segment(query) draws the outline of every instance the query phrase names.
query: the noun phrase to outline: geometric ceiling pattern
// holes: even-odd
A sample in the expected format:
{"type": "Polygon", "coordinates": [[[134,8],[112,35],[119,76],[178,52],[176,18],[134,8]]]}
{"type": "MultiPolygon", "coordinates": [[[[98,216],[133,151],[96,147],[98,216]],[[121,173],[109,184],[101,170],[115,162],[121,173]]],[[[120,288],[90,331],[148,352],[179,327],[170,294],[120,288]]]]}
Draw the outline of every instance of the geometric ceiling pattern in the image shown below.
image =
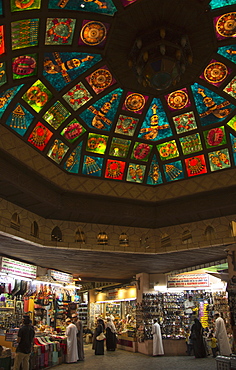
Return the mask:
{"type": "MultiPolygon", "coordinates": [[[[13,0],[8,2],[0,1],[0,124],[5,126],[15,135],[61,169],[71,175],[98,178],[108,181],[131,182],[141,185],[158,186],[175,181],[184,181],[195,176],[205,176],[216,171],[225,171],[236,166],[236,2],[232,0],[180,1],[175,12],[175,0],[165,2],[156,0],[13,0]],[[179,31],[182,46],[189,51],[187,63],[181,63],[181,57],[175,52],[175,61],[182,71],[170,85],[156,88],[140,81],[139,69],[132,64],[130,52],[134,46],[141,49],[147,45],[139,46],[140,34],[146,34],[147,43],[152,44],[152,37],[160,34],[160,42],[156,47],[161,54],[161,63],[165,60],[169,42],[166,34],[179,31]]],[[[152,64],[156,69],[156,75],[164,68],[154,60],[152,64]]],[[[142,63],[147,63],[150,56],[147,51],[142,54],[142,63]]]]}

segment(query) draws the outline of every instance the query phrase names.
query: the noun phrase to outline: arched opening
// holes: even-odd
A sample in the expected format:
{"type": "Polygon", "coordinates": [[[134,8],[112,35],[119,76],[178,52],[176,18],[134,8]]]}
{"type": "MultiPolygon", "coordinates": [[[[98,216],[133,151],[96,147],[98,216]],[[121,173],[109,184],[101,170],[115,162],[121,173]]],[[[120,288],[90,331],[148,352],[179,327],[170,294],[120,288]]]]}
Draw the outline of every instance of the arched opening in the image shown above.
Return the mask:
{"type": "Polygon", "coordinates": [[[11,228],[12,228],[19,231],[20,229],[20,219],[18,213],[14,213],[12,216],[11,221],[11,228]]]}
{"type": "Polygon", "coordinates": [[[119,239],[119,245],[121,246],[128,247],[129,245],[129,239],[127,234],[123,232],[123,233],[120,234],[119,239]]]}
{"type": "Polygon", "coordinates": [[[189,230],[185,230],[182,234],[182,243],[185,244],[192,243],[192,236],[189,230]]]}
{"type": "Polygon", "coordinates": [[[79,228],[78,228],[75,234],[75,242],[76,242],[80,243],[85,244],[85,235],[84,231],[79,228]]]}
{"type": "Polygon", "coordinates": [[[39,229],[38,225],[36,221],[34,221],[31,225],[31,236],[33,236],[37,238],[39,238],[39,229]]]}
{"type": "Polygon", "coordinates": [[[205,230],[205,234],[206,240],[210,241],[211,240],[215,238],[215,230],[212,226],[208,225],[210,226],[207,226],[205,230]]]}
{"type": "Polygon", "coordinates": [[[100,245],[107,245],[108,243],[108,237],[106,233],[104,232],[100,232],[97,237],[97,244],[100,245]]]}
{"type": "Polygon", "coordinates": [[[60,242],[62,241],[62,234],[60,229],[57,225],[52,231],[51,236],[51,241],[55,241],[60,242]]]}

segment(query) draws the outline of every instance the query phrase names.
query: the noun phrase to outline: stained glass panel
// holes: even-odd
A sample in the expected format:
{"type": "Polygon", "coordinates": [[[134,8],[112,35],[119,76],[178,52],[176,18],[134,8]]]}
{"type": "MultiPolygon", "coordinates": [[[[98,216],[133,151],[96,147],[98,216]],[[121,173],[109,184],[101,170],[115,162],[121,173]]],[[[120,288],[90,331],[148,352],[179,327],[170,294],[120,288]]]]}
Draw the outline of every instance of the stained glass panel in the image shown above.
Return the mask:
{"type": "Polygon", "coordinates": [[[19,134],[19,135],[24,136],[28,128],[31,124],[33,122],[34,116],[20,104],[17,104],[14,108],[7,120],[6,124],[19,134]]]}
{"type": "Polygon", "coordinates": [[[69,149],[70,148],[61,141],[62,140],[55,139],[47,154],[48,156],[49,157],[57,163],[59,164],[61,162],[64,157],[66,153],[69,149]]]}
{"type": "Polygon", "coordinates": [[[74,119],[62,130],[61,134],[68,142],[72,143],[76,140],[87,131],[85,129],[77,120],[78,119],[74,119]]]}
{"type": "Polygon", "coordinates": [[[212,10],[213,9],[220,8],[226,6],[235,4],[235,0],[211,0],[209,4],[212,10]]]}
{"type": "Polygon", "coordinates": [[[142,113],[146,103],[149,97],[138,93],[133,93],[129,92],[126,96],[125,101],[122,108],[123,110],[130,111],[137,114],[141,114],[142,113]]]}
{"type": "Polygon", "coordinates": [[[187,89],[185,87],[184,89],[178,90],[175,91],[165,96],[169,109],[172,111],[178,110],[189,107],[191,104],[191,102],[189,98],[187,89]]]}
{"type": "Polygon", "coordinates": [[[1,62],[0,65],[0,86],[4,85],[7,81],[6,68],[6,64],[5,62],[1,62]]]}
{"type": "Polygon", "coordinates": [[[43,83],[39,80],[37,80],[27,91],[23,96],[23,100],[31,106],[36,112],[40,112],[47,102],[49,102],[52,97],[52,94],[43,83]]]}
{"type": "Polygon", "coordinates": [[[235,116],[226,124],[233,129],[235,132],[236,130],[236,116],[235,116]]]}
{"type": "Polygon", "coordinates": [[[108,159],[107,161],[105,173],[105,178],[113,179],[118,180],[122,180],[124,175],[125,168],[125,164],[127,163],[121,161],[111,160],[108,159]]]}
{"type": "Polygon", "coordinates": [[[157,147],[161,160],[166,160],[174,158],[179,156],[179,152],[175,140],[174,140],[167,142],[157,145],[157,147]]]}
{"type": "Polygon", "coordinates": [[[174,123],[177,134],[179,134],[193,130],[197,128],[197,124],[195,119],[194,112],[192,111],[179,115],[172,118],[174,123]]]}
{"type": "Polygon", "coordinates": [[[148,159],[151,153],[152,149],[153,146],[149,144],[136,142],[134,145],[133,151],[132,152],[131,159],[133,159],[143,161],[148,161],[148,159]]]}
{"type": "Polygon", "coordinates": [[[236,37],[235,22],[236,16],[236,12],[231,12],[215,17],[213,21],[215,28],[216,36],[218,40],[228,39],[234,37],[236,37]]]}
{"type": "Polygon", "coordinates": [[[211,171],[215,171],[231,167],[230,160],[229,152],[228,149],[220,149],[222,150],[208,153],[208,155],[210,166],[211,171]]]}
{"type": "Polygon", "coordinates": [[[4,30],[4,26],[2,25],[0,25],[0,55],[4,54],[5,52],[5,39],[4,30]]]}
{"type": "Polygon", "coordinates": [[[41,151],[43,151],[48,143],[53,134],[51,131],[40,122],[38,122],[34,128],[29,136],[28,141],[38,149],[41,151]]]}
{"type": "Polygon", "coordinates": [[[7,108],[10,103],[19,91],[23,86],[24,85],[19,85],[4,91],[0,93],[0,119],[7,108]]]}
{"type": "Polygon", "coordinates": [[[36,9],[40,9],[41,5],[41,0],[27,0],[29,1],[21,0],[11,0],[11,10],[12,12],[21,11],[36,9]]]}
{"type": "Polygon", "coordinates": [[[126,180],[132,182],[138,183],[142,183],[144,178],[144,175],[146,170],[146,166],[144,165],[137,164],[133,163],[130,163],[128,167],[127,175],[126,180]]]}
{"type": "Polygon", "coordinates": [[[43,116],[44,120],[49,124],[56,130],[71,114],[62,104],[60,101],[57,101],[57,102],[53,104],[43,116]]]}
{"type": "Polygon", "coordinates": [[[87,156],[84,156],[84,160],[83,164],[82,173],[85,175],[89,175],[94,176],[101,177],[104,159],[105,158],[90,156],[85,155],[87,156]]]}
{"type": "Polygon", "coordinates": [[[236,99],[236,77],[234,77],[228,84],[224,89],[224,93],[225,92],[231,96],[235,99],[236,99]]]}
{"type": "Polygon", "coordinates": [[[25,77],[29,77],[37,74],[37,54],[28,54],[26,55],[22,55],[15,58],[13,58],[12,63],[13,79],[20,79],[25,77]]]}
{"type": "Polygon", "coordinates": [[[183,137],[179,139],[182,149],[184,155],[186,155],[203,150],[199,133],[197,133],[195,134],[183,137]]]}
{"type": "Polygon", "coordinates": [[[230,134],[230,138],[232,150],[233,156],[234,164],[236,164],[236,137],[234,135],[230,134]]]}
{"type": "Polygon", "coordinates": [[[226,58],[230,60],[231,62],[236,63],[236,45],[226,45],[228,46],[219,47],[218,50],[218,54],[219,54],[226,58]]]}
{"type": "Polygon", "coordinates": [[[109,15],[113,16],[116,11],[116,8],[112,1],[110,0],[58,0],[49,0],[49,9],[64,9],[89,12],[99,13],[109,15]]]}
{"type": "Polygon", "coordinates": [[[213,128],[210,130],[204,131],[203,134],[205,139],[206,147],[209,148],[226,144],[226,138],[224,126],[220,126],[222,127],[213,128]]]}
{"type": "Polygon", "coordinates": [[[169,182],[183,179],[184,177],[184,173],[183,168],[181,160],[166,164],[163,166],[164,170],[165,177],[167,182],[169,182]]]}
{"type": "Polygon", "coordinates": [[[200,76],[203,79],[209,83],[214,85],[215,86],[220,86],[220,85],[232,71],[232,70],[223,63],[212,59],[211,61],[200,76]]]}
{"type": "Polygon", "coordinates": [[[86,78],[86,79],[96,94],[98,94],[100,93],[110,86],[112,86],[116,81],[109,70],[106,66],[103,66],[103,67],[96,70],[90,75],[87,77],[86,78]]]}
{"type": "Polygon", "coordinates": [[[70,154],[64,164],[64,169],[69,172],[72,173],[78,173],[80,164],[81,157],[82,145],[83,143],[81,142],[70,154]]]}
{"type": "Polygon", "coordinates": [[[105,45],[108,29],[109,31],[110,25],[107,23],[103,23],[99,21],[94,21],[84,20],[82,23],[82,27],[78,43],[80,45],[86,45],[91,46],[102,47],[105,45]]]}
{"type": "Polygon", "coordinates": [[[129,149],[131,142],[130,140],[120,139],[122,138],[117,138],[113,137],[112,140],[109,152],[109,155],[119,157],[123,157],[123,158],[127,157],[129,149]]]}
{"type": "Polygon", "coordinates": [[[185,159],[185,163],[187,174],[190,177],[207,173],[207,168],[205,159],[204,155],[200,155],[198,156],[192,157],[185,159]]]}
{"type": "Polygon", "coordinates": [[[77,110],[89,101],[92,97],[92,96],[89,92],[85,87],[82,82],[80,82],[77,84],[65,94],[64,93],[63,97],[65,100],[75,112],[77,110]]]}
{"type": "Polygon", "coordinates": [[[45,41],[45,45],[64,45],[66,44],[71,45],[73,40],[73,36],[75,27],[76,20],[75,19],[67,18],[48,18],[47,21],[46,26],[45,41]]]}
{"type": "Polygon", "coordinates": [[[0,0],[0,15],[4,14],[3,13],[2,4],[2,0],[0,0]]]}
{"type": "Polygon", "coordinates": [[[106,149],[107,145],[107,142],[109,138],[108,136],[89,133],[87,142],[86,147],[86,151],[93,152],[99,154],[105,154],[106,149]]]}
{"type": "Polygon", "coordinates": [[[140,121],[136,118],[131,117],[123,115],[119,115],[117,123],[115,130],[115,133],[131,136],[133,136],[139,122],[140,121]]]}
{"type": "Polygon", "coordinates": [[[38,45],[38,35],[39,19],[28,19],[24,20],[18,21],[11,23],[12,50],[14,50],[38,45]]]}
{"type": "Polygon", "coordinates": [[[157,185],[163,183],[162,177],[162,173],[161,173],[159,165],[157,159],[156,155],[154,155],[152,160],[151,163],[148,174],[147,180],[147,184],[150,185],[157,185]]]}

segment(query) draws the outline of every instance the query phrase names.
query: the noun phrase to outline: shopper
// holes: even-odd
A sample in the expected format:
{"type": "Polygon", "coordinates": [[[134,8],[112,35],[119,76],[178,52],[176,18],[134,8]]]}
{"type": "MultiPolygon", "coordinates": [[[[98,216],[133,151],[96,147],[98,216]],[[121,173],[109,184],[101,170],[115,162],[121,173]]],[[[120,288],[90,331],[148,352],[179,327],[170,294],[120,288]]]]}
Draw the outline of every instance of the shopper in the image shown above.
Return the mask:
{"type": "Polygon", "coordinates": [[[67,339],[67,349],[66,362],[69,363],[73,363],[77,362],[78,358],[77,336],[77,332],[78,332],[77,328],[72,322],[70,318],[67,318],[66,321],[66,325],[67,325],[65,334],[67,339]]]}
{"type": "Polygon", "coordinates": [[[75,326],[76,326],[78,331],[77,336],[78,355],[78,360],[80,361],[84,361],[84,354],[83,337],[83,327],[81,319],[80,321],[77,314],[72,314],[72,321],[75,326]]]}
{"type": "Polygon", "coordinates": [[[154,318],[152,327],[153,341],[153,356],[164,355],[164,351],[163,347],[161,331],[159,323],[158,323],[156,318],[155,320],[154,318]]]}
{"type": "Polygon", "coordinates": [[[186,351],[188,356],[191,356],[193,351],[193,346],[192,341],[190,337],[190,331],[188,328],[186,331],[186,343],[187,349],[186,351]]]}
{"type": "Polygon", "coordinates": [[[206,351],[203,338],[203,330],[202,326],[200,322],[196,317],[194,320],[194,323],[191,328],[191,333],[190,337],[192,341],[193,345],[193,350],[195,358],[201,358],[206,357],[206,351]]]}
{"type": "Polygon", "coordinates": [[[218,349],[217,340],[213,335],[211,332],[208,337],[209,339],[209,345],[212,351],[212,354],[214,358],[217,356],[218,349]]]}
{"type": "Polygon", "coordinates": [[[16,356],[14,362],[14,370],[19,370],[21,365],[22,365],[22,370],[29,370],[29,363],[30,355],[32,350],[34,335],[35,337],[35,332],[33,326],[31,325],[31,321],[29,316],[24,316],[23,319],[23,325],[19,330],[17,339],[18,345],[16,349],[16,356]]]}
{"type": "Polygon", "coordinates": [[[227,334],[227,333],[224,321],[222,317],[221,318],[219,312],[215,312],[214,314],[215,322],[215,336],[217,340],[218,344],[219,353],[220,355],[229,356],[232,352],[227,334]]]}
{"type": "Polygon", "coordinates": [[[106,329],[106,345],[107,351],[115,351],[117,342],[116,331],[115,325],[114,324],[111,318],[107,318],[106,329]]]}
{"type": "MultiPolygon", "coordinates": [[[[104,355],[104,339],[97,339],[98,336],[103,334],[105,329],[105,325],[103,319],[102,320],[101,318],[97,320],[97,325],[94,334],[93,348],[95,351],[95,355],[104,355]]],[[[104,337],[105,339],[105,336],[104,337]]]]}

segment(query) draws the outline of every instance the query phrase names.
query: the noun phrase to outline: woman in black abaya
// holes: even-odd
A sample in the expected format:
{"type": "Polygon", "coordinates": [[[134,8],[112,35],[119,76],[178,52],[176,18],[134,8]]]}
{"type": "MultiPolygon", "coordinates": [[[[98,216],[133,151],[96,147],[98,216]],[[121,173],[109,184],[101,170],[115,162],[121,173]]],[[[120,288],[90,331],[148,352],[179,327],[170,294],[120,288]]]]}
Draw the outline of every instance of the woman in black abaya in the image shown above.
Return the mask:
{"type": "Polygon", "coordinates": [[[196,358],[201,358],[206,357],[206,352],[202,334],[203,330],[202,326],[200,322],[196,317],[194,320],[194,323],[191,328],[191,332],[190,339],[191,339],[193,344],[193,348],[194,354],[196,358]]]}
{"type": "Polygon", "coordinates": [[[95,339],[103,332],[104,332],[105,328],[104,321],[102,319],[98,319],[96,328],[94,334],[94,339],[93,348],[95,351],[95,355],[104,355],[104,340],[99,340],[95,339]]]}

